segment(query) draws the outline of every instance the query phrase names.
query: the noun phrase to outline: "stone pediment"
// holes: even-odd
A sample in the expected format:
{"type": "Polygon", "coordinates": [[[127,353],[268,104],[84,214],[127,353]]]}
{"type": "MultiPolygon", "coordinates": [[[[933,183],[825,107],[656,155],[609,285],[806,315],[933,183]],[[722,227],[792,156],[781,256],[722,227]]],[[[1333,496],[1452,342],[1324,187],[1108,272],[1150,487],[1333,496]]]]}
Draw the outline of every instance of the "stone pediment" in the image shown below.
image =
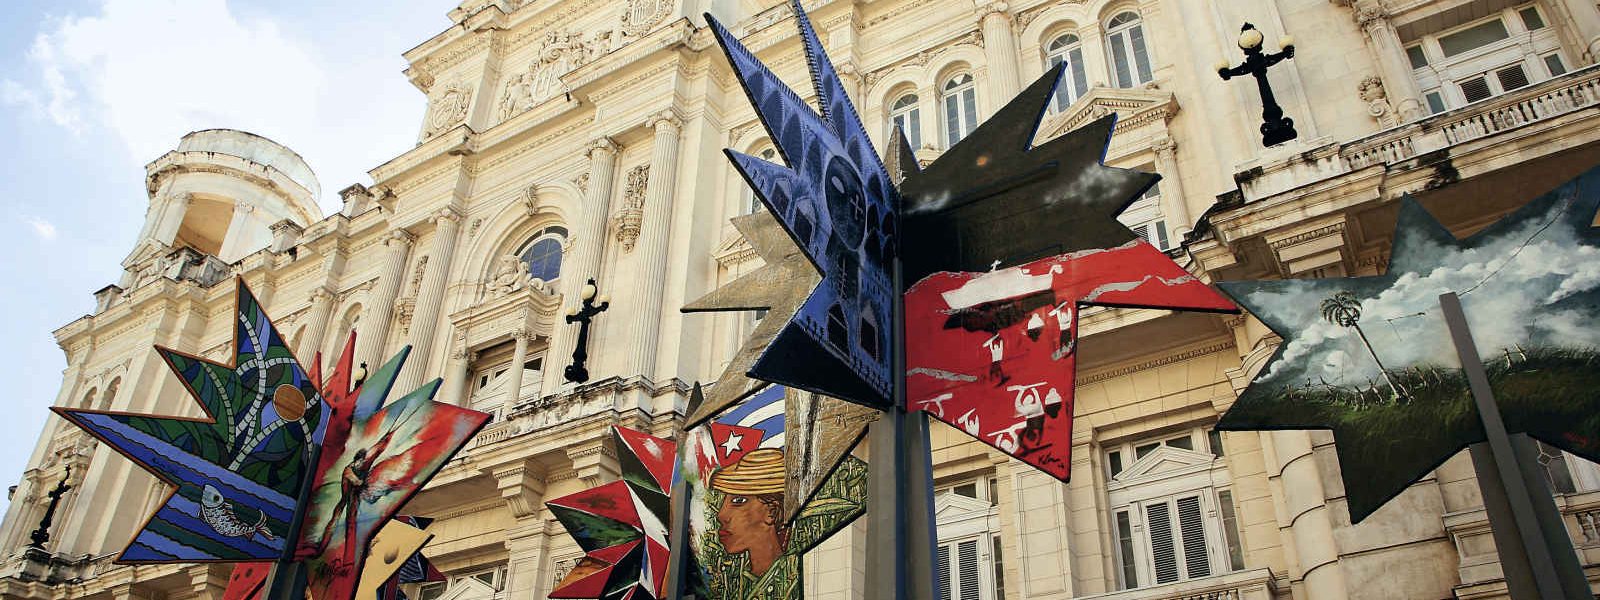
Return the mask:
{"type": "Polygon", "coordinates": [[[719,264],[725,268],[729,268],[756,258],[756,254],[750,243],[739,233],[735,230],[726,238],[720,242],[712,254],[719,264]]]}
{"type": "Polygon", "coordinates": [[[1114,112],[1119,116],[1114,133],[1119,134],[1158,123],[1163,127],[1177,112],[1179,108],[1174,95],[1168,91],[1156,89],[1100,87],[1093,87],[1064,111],[1046,117],[1040,129],[1047,133],[1043,138],[1050,139],[1082,126],[1098,118],[1114,112]]]}
{"type": "Polygon", "coordinates": [[[1213,465],[1215,458],[1209,454],[1162,445],[1136,461],[1113,479],[1113,483],[1126,483],[1159,479],[1171,476],[1184,475],[1208,469],[1213,465]]]}
{"type": "Polygon", "coordinates": [[[940,522],[946,522],[952,520],[958,520],[964,517],[987,517],[993,508],[989,502],[949,492],[939,495],[935,500],[934,506],[936,517],[940,522]]]}

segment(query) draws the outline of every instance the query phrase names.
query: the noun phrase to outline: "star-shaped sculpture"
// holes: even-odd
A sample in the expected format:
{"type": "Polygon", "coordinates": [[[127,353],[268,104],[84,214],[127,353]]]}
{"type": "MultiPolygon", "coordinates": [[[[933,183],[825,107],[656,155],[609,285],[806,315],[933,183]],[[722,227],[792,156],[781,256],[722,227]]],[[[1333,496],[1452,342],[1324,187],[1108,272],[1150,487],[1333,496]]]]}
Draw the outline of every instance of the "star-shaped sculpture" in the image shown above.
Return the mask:
{"type": "Polygon", "coordinates": [[[1600,231],[1592,226],[1600,204],[1600,170],[1592,170],[1466,239],[1459,241],[1412,198],[1403,198],[1387,272],[1381,276],[1297,280],[1225,282],[1221,287],[1284,339],[1281,346],[1219,422],[1218,429],[1238,430],[1326,428],[1333,431],[1352,522],[1359,522],[1464,447],[1486,438],[1439,307],[1439,295],[1454,291],[1459,296],[1508,431],[1521,432],[1590,460],[1600,460],[1600,398],[1594,391],[1600,383],[1600,327],[1600,231]]]}
{"type": "Polygon", "coordinates": [[[349,600],[356,591],[372,539],[398,512],[491,417],[484,413],[431,400],[442,380],[436,379],[388,404],[383,404],[409,354],[408,346],[354,388],[351,374],[355,341],[352,333],[335,370],[323,388],[335,418],[324,441],[296,553],[307,565],[308,592],[318,600],[349,600]]]}
{"type": "MultiPolygon", "coordinates": [[[[371,554],[379,559],[368,561],[359,575],[358,582],[354,584],[355,600],[379,600],[381,593],[387,593],[386,600],[395,600],[396,583],[402,583],[402,569],[418,561],[426,562],[419,550],[434,536],[400,519],[389,521],[373,540],[371,554]]],[[[260,600],[272,568],[272,563],[237,563],[229,577],[222,600],[260,600]]]]}
{"type": "Polygon", "coordinates": [[[573,598],[607,600],[658,600],[668,597],[664,589],[668,563],[667,524],[670,491],[676,462],[676,446],[674,442],[615,425],[613,429],[622,476],[620,480],[549,501],[546,505],[577,542],[586,554],[550,594],[549,598],[573,598]]]}
{"type": "MultiPolygon", "coordinates": [[[[821,278],[769,211],[763,211],[733,219],[733,223],[763,261],[764,265],[684,307],[684,312],[768,310],[711,388],[710,393],[702,396],[698,385],[686,427],[697,426],[769,385],[745,375],[801,305],[821,278]]],[[[792,520],[827,477],[863,437],[867,426],[879,416],[874,409],[798,389],[786,390],[785,416],[791,425],[785,463],[789,476],[785,493],[786,520],[792,520]]]]}
{"type": "Polygon", "coordinates": [[[1078,307],[1088,305],[1215,311],[1237,310],[1231,303],[1115,219],[1159,178],[1155,175],[1101,164],[1116,119],[1113,114],[1036,147],[1032,142],[1063,67],[1056,66],[926,168],[920,170],[900,137],[902,211],[901,254],[905,281],[914,282],[905,294],[907,409],[919,409],[1065,482],[1069,476],[1078,307]]]}
{"type": "Polygon", "coordinates": [[[174,488],[117,559],[118,563],[240,562],[276,559],[283,554],[299,488],[307,472],[305,456],[324,433],[329,414],[317,390],[242,279],[236,281],[234,356],[226,365],[157,346],[157,350],[206,414],[200,418],[166,417],[57,407],[52,409],[174,488]]]}
{"type": "Polygon", "coordinates": [[[788,167],[729,150],[729,158],[821,275],[821,281],[781,326],[748,374],[756,378],[879,408],[889,405],[892,383],[890,374],[893,284],[888,271],[893,253],[895,191],[806,15],[797,2],[791,2],[812,74],[820,116],[710,15],[706,17],[758,115],[788,167]]]}

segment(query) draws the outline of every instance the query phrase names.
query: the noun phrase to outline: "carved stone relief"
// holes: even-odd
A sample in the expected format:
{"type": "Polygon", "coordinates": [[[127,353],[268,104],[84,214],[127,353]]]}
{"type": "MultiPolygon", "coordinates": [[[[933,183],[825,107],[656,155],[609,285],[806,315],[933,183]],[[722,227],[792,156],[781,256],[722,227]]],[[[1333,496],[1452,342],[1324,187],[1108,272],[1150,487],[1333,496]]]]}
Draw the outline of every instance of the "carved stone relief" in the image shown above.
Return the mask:
{"type": "Polygon", "coordinates": [[[504,120],[527,110],[564,90],[560,77],[606,53],[611,49],[612,31],[597,32],[586,38],[583,34],[564,31],[549,31],[535,59],[526,70],[508,76],[498,106],[499,119],[504,120]]]}
{"type": "Polygon", "coordinates": [[[1368,76],[1359,83],[1357,89],[1360,99],[1367,103],[1369,116],[1373,117],[1382,128],[1390,128],[1398,125],[1397,115],[1386,97],[1386,92],[1380,78],[1376,76],[1368,76]]]}
{"type": "Polygon", "coordinates": [[[472,98],[472,92],[464,84],[457,82],[447,86],[432,100],[424,138],[431,138],[460,124],[466,119],[472,98]]]}
{"type": "Polygon", "coordinates": [[[628,0],[622,15],[622,30],[624,34],[633,37],[641,36],[648,32],[665,18],[672,9],[673,0],[628,0]]]}
{"type": "Polygon", "coordinates": [[[631,251],[639,237],[643,214],[644,202],[649,176],[649,165],[639,165],[627,172],[623,207],[613,218],[616,230],[616,238],[622,245],[625,251],[631,251]]]}

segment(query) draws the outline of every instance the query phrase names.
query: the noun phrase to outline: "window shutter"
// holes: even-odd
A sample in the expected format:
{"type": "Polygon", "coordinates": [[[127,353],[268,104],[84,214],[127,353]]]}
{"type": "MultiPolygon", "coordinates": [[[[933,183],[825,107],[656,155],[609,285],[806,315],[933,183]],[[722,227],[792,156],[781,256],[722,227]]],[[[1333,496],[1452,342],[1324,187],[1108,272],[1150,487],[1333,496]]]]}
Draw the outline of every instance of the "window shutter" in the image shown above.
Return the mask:
{"type": "Polygon", "coordinates": [[[1474,102],[1485,99],[1491,96],[1492,92],[1485,77],[1480,76],[1459,83],[1464,96],[1468,103],[1474,102]]]}
{"type": "Polygon", "coordinates": [[[936,598],[943,600],[950,600],[950,554],[948,545],[941,545],[937,547],[936,564],[936,598]]]}
{"type": "Polygon", "coordinates": [[[1528,85],[1529,81],[1521,65],[1517,64],[1496,71],[1496,75],[1503,91],[1511,91],[1528,85]]]}
{"type": "Polygon", "coordinates": [[[1148,225],[1142,224],[1132,228],[1133,233],[1138,237],[1147,241],[1150,240],[1148,225]]]}
{"type": "Polygon", "coordinates": [[[957,543],[959,580],[960,600],[980,600],[980,590],[978,548],[976,540],[968,540],[957,543]]]}
{"type": "Polygon", "coordinates": [[[1118,87],[1127,88],[1134,87],[1124,39],[1122,31],[1109,36],[1110,44],[1113,56],[1113,61],[1118,87]]]}
{"type": "Polygon", "coordinates": [[[1188,578],[1205,577],[1211,573],[1199,497],[1191,496],[1176,500],[1187,573],[1188,578]]]}
{"type": "Polygon", "coordinates": [[[1179,575],[1174,543],[1169,505],[1164,503],[1150,505],[1146,507],[1153,563],[1155,568],[1155,584],[1161,584],[1173,582],[1179,580],[1179,575]]]}
{"type": "Polygon", "coordinates": [[[1132,51],[1139,83],[1144,83],[1152,80],[1151,67],[1141,25],[1132,27],[1128,32],[1129,38],[1132,47],[1132,51]]]}

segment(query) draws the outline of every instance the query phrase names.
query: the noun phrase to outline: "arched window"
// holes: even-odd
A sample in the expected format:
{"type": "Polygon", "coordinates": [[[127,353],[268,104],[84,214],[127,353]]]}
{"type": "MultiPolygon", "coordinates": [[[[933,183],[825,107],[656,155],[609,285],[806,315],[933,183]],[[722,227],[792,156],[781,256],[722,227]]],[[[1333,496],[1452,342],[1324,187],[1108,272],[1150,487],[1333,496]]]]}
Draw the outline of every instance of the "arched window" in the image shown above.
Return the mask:
{"type": "Polygon", "coordinates": [[[921,126],[919,105],[920,99],[916,94],[903,94],[890,105],[890,115],[891,127],[899,127],[903,132],[908,142],[913,150],[921,147],[920,130],[921,126]]]}
{"type": "Polygon", "coordinates": [[[1048,65],[1052,68],[1063,63],[1067,65],[1057,86],[1052,110],[1059,111],[1063,110],[1087,91],[1087,80],[1080,39],[1076,34],[1068,33],[1056,38],[1048,44],[1046,52],[1048,65]]]}
{"type": "Polygon", "coordinates": [[[518,253],[519,258],[527,265],[530,277],[549,282],[556,280],[560,274],[564,241],[568,231],[562,226],[550,226],[535,232],[518,253]]]}
{"type": "Polygon", "coordinates": [[[953,146],[975,129],[977,122],[974,80],[970,74],[963,73],[950,78],[942,87],[942,101],[946,126],[947,146],[953,146]]]}
{"type": "Polygon", "coordinates": [[[98,388],[92,388],[87,392],[86,392],[79,404],[79,408],[90,409],[88,408],[93,408],[93,402],[98,393],[98,388]]]}
{"type": "MultiPolygon", "coordinates": [[[[747,182],[744,182],[743,200],[741,204],[741,215],[754,213],[765,209],[765,206],[758,197],[754,189],[749,186],[747,182]]],[[[772,147],[767,147],[755,154],[760,158],[767,161],[777,163],[778,159],[776,150],[772,147]]]]}
{"type": "Polygon", "coordinates": [[[1117,85],[1123,88],[1130,88],[1150,82],[1153,78],[1151,71],[1150,61],[1139,15],[1133,12],[1125,12],[1115,15],[1107,24],[1107,41],[1117,85]]]}

